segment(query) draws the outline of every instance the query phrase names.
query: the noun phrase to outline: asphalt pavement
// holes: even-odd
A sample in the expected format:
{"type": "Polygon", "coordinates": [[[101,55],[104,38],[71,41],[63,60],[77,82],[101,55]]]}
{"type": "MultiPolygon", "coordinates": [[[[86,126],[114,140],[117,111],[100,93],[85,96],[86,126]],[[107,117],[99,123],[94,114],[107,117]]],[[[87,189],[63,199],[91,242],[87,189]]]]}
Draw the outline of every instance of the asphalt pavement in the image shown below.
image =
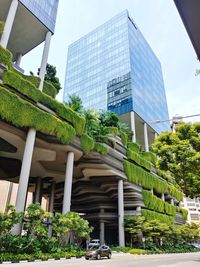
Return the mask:
{"type": "Polygon", "coordinates": [[[136,267],[200,267],[200,253],[186,253],[184,254],[176,254],[154,255],[143,255],[141,256],[137,255],[123,254],[113,254],[111,259],[91,260],[85,260],[84,258],[78,259],[74,258],[65,260],[49,261],[42,262],[18,263],[1,264],[1,266],[20,267],[79,267],[136,267]]]}

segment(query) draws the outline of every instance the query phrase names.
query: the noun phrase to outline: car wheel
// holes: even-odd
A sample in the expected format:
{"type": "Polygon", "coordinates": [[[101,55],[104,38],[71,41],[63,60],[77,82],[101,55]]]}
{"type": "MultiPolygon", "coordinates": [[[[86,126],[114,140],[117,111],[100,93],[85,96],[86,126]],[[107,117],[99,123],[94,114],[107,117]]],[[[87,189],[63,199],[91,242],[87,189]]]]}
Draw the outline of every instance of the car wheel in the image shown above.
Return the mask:
{"type": "Polygon", "coordinates": [[[97,254],[96,259],[99,260],[101,259],[101,255],[99,254],[97,254]]]}
{"type": "Polygon", "coordinates": [[[111,259],[111,253],[108,254],[108,259],[111,259]]]}

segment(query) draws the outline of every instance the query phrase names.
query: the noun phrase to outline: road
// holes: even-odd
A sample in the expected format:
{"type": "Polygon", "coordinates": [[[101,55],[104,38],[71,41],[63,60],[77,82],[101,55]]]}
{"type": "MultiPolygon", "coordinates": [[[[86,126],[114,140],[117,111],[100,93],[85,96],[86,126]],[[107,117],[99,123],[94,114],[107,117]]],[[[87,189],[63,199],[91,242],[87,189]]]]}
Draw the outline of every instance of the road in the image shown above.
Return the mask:
{"type": "Polygon", "coordinates": [[[85,260],[84,258],[78,259],[74,259],[53,261],[26,263],[1,264],[1,266],[22,267],[85,267],[83,266],[90,267],[200,267],[200,253],[189,253],[187,254],[176,254],[154,255],[144,255],[142,256],[126,254],[113,254],[110,260],[106,259],[96,260],[85,260]]]}

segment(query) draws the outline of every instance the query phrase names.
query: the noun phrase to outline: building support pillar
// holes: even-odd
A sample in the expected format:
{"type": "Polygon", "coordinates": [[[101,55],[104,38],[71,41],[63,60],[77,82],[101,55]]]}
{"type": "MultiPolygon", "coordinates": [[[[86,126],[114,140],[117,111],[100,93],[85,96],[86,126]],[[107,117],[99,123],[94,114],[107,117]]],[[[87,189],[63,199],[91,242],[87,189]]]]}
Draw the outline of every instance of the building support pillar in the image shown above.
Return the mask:
{"type": "Polygon", "coordinates": [[[64,191],[63,202],[63,206],[62,213],[63,215],[69,212],[70,211],[71,201],[72,182],[73,178],[73,173],[74,157],[74,153],[72,152],[68,152],[67,157],[66,169],[65,178],[64,191]]]}
{"type": "Polygon", "coordinates": [[[18,0],[12,0],[8,13],[5,23],[3,33],[1,37],[0,44],[5,48],[7,48],[8,43],[10,36],[11,31],[13,26],[13,24],[15,17],[17,9],[19,2],[18,0]]]}
{"type": "Polygon", "coordinates": [[[164,201],[165,201],[165,197],[164,193],[161,195],[161,199],[164,201]]]}
{"type": "MultiPolygon", "coordinates": [[[[17,193],[16,206],[16,212],[23,212],[25,208],[26,200],[28,185],[30,171],[32,158],[34,145],[35,141],[35,136],[36,132],[34,129],[30,128],[27,135],[25,146],[22,163],[20,175],[19,180],[19,184],[17,193]]],[[[21,224],[17,224],[13,227],[12,231],[12,235],[20,235],[21,233],[21,224]]]]}
{"type": "Polygon", "coordinates": [[[153,187],[150,191],[152,194],[153,196],[154,194],[154,192],[153,187]]]}
{"type": "Polygon", "coordinates": [[[149,150],[148,134],[147,126],[146,122],[145,124],[144,122],[144,137],[145,151],[148,152],[149,150]]]}
{"type": "Polygon", "coordinates": [[[170,203],[172,205],[174,205],[174,200],[175,199],[171,198],[170,203]]]}
{"type": "MultiPolygon", "coordinates": [[[[49,206],[48,210],[51,214],[52,217],[53,217],[54,206],[55,190],[55,184],[56,186],[55,182],[52,182],[51,187],[50,197],[49,202],[49,206]]],[[[49,223],[48,234],[50,238],[52,235],[52,219],[51,217],[49,220],[49,223]]]]}
{"type": "Polygon", "coordinates": [[[20,53],[17,54],[16,63],[19,67],[20,66],[22,57],[22,54],[20,53]]]}
{"type": "Polygon", "coordinates": [[[131,118],[131,131],[133,131],[133,135],[132,140],[134,142],[136,142],[136,134],[135,119],[135,114],[132,110],[130,114],[131,118]]]}
{"type": "Polygon", "coordinates": [[[48,57],[49,52],[50,44],[52,34],[49,30],[46,34],[44,47],[43,52],[41,64],[39,74],[40,79],[39,90],[41,90],[42,92],[43,87],[45,74],[46,72],[46,68],[48,57]]]}
{"type": "Polygon", "coordinates": [[[100,245],[103,245],[105,242],[105,223],[102,221],[100,221],[100,245]]]}
{"type": "Polygon", "coordinates": [[[42,184],[42,179],[39,177],[38,177],[36,182],[35,195],[34,203],[40,203],[41,205],[41,198],[42,184]]]}
{"type": "Polygon", "coordinates": [[[158,137],[158,133],[156,131],[154,134],[154,139],[155,141],[158,137]]]}
{"type": "Polygon", "coordinates": [[[118,181],[118,223],[119,239],[119,245],[120,247],[124,247],[125,246],[125,242],[124,227],[124,204],[123,187],[123,180],[121,179],[119,180],[118,181]]]}

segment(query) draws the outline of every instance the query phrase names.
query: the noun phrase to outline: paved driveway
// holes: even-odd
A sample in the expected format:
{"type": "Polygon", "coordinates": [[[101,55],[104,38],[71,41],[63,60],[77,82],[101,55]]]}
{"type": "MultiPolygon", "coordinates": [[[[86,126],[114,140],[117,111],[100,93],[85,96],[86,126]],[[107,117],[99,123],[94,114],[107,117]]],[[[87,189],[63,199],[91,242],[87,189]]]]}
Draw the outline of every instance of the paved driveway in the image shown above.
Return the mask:
{"type": "Polygon", "coordinates": [[[63,260],[55,261],[38,262],[30,263],[3,264],[0,266],[21,267],[85,267],[142,267],[200,267],[200,253],[190,253],[186,254],[175,254],[157,255],[139,256],[127,254],[113,254],[111,261],[107,259],[95,260],[85,260],[84,258],[78,259],[63,260]]]}

